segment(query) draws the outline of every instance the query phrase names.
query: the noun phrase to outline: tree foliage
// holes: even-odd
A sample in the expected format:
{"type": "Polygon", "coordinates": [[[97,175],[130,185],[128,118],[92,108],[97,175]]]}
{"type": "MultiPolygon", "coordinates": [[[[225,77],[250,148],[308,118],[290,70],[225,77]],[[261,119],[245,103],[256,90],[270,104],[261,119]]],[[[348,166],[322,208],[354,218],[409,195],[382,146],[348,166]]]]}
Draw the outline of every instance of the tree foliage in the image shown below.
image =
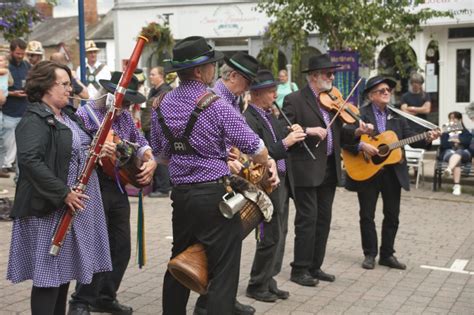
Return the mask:
{"type": "Polygon", "coordinates": [[[155,22],[151,22],[142,28],[142,32],[150,41],[147,46],[147,49],[150,49],[150,56],[147,62],[147,67],[151,68],[161,63],[166,57],[171,55],[171,51],[174,44],[174,39],[171,33],[170,28],[166,25],[162,25],[155,22]]]}
{"type": "MultiPolygon", "coordinates": [[[[16,38],[20,38],[30,33],[32,29],[33,24],[42,20],[42,17],[35,7],[28,4],[24,0],[16,1],[2,1],[0,4],[0,31],[6,41],[10,41],[16,38]]],[[[47,3],[53,5],[57,5],[57,0],[47,0],[47,3]]]]}
{"type": "MultiPolygon", "coordinates": [[[[277,43],[287,43],[293,40],[293,33],[298,31],[309,32],[317,31],[327,42],[329,49],[341,51],[346,50],[355,50],[359,52],[362,64],[373,65],[375,49],[379,46],[394,44],[398,52],[406,52],[409,48],[408,44],[413,40],[418,32],[422,31],[422,24],[430,18],[450,15],[450,13],[436,11],[429,9],[416,10],[416,5],[422,2],[422,0],[328,0],[260,0],[258,8],[272,18],[274,18],[273,27],[279,31],[271,32],[271,41],[277,43]]],[[[399,70],[403,72],[404,65],[398,64],[399,70]]]]}

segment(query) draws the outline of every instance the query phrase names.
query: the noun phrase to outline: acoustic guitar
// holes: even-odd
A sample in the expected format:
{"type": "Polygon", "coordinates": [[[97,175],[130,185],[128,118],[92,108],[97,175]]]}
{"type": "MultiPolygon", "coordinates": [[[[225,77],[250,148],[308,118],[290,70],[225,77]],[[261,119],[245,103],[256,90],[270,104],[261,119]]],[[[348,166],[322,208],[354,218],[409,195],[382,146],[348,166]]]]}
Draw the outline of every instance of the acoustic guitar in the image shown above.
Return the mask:
{"type": "MultiPolygon", "coordinates": [[[[370,144],[378,149],[379,153],[372,157],[361,151],[356,154],[344,149],[342,151],[343,160],[348,176],[355,181],[364,181],[369,179],[378,173],[385,165],[389,165],[399,163],[403,159],[402,147],[409,144],[425,139],[427,139],[429,132],[425,132],[399,141],[399,140],[395,132],[389,130],[375,136],[362,135],[360,141],[370,144]]],[[[463,129],[462,125],[458,123],[450,123],[444,125],[439,129],[443,132],[455,132],[463,129]]]]}

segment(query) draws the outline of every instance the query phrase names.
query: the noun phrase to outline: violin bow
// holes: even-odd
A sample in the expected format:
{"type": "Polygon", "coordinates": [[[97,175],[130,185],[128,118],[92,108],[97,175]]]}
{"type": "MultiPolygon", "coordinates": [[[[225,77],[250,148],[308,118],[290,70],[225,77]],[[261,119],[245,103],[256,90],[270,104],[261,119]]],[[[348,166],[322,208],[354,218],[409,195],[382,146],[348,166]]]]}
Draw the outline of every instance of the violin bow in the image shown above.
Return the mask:
{"type": "Polygon", "coordinates": [[[341,112],[345,107],[345,106],[349,99],[353,94],[358,86],[361,82],[362,80],[362,76],[356,83],[352,89],[349,94],[346,98],[343,103],[338,110],[330,122],[327,127],[327,129],[329,129],[337,118],[341,112]]]}
{"type": "MultiPolygon", "coordinates": [[[[330,128],[341,112],[344,109],[345,105],[349,99],[355,91],[358,86],[361,82],[362,80],[362,76],[356,83],[352,89],[349,94],[346,98],[343,103],[338,110],[332,119],[327,126],[326,130],[330,128]]],[[[316,148],[320,146],[319,145],[321,142],[321,140],[320,139],[316,145],[316,148]]]]}

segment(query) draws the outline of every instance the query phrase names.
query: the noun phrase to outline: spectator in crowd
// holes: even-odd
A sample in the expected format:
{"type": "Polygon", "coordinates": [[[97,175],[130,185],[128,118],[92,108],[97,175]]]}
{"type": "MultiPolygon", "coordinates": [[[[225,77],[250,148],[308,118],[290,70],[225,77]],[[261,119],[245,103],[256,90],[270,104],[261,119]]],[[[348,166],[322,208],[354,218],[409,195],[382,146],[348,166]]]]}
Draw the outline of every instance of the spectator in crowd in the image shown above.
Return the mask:
{"type": "MultiPolygon", "coordinates": [[[[111,72],[105,63],[101,63],[98,59],[98,52],[100,49],[96,46],[95,41],[89,40],[85,42],[87,63],[86,61],[86,84],[90,98],[95,98],[97,93],[100,88],[99,80],[110,80],[111,76],[111,72]]],[[[81,77],[80,67],[78,67],[76,71],[77,80],[80,81],[81,77]]]]}
{"type": "MultiPolygon", "coordinates": [[[[165,75],[163,67],[155,67],[150,70],[149,78],[151,87],[148,96],[146,106],[142,111],[142,129],[147,140],[150,141],[150,120],[153,101],[163,93],[171,91],[172,89],[165,81],[165,75]]],[[[153,180],[153,191],[148,196],[152,198],[159,198],[168,197],[171,188],[168,165],[159,163],[156,169],[153,180]]]]}
{"type": "Polygon", "coordinates": [[[0,137],[3,138],[6,151],[5,156],[2,162],[4,171],[14,172],[13,164],[16,157],[16,153],[15,130],[23,115],[26,109],[28,102],[24,89],[27,75],[31,67],[29,63],[23,60],[25,55],[25,51],[27,46],[25,42],[21,39],[13,39],[10,44],[10,55],[9,70],[13,78],[13,85],[9,87],[8,97],[2,108],[3,115],[2,117],[3,129],[0,137]]]}
{"type": "Polygon", "coordinates": [[[443,161],[448,162],[448,166],[443,174],[447,177],[453,176],[453,187],[452,194],[457,196],[461,195],[461,187],[460,183],[461,173],[461,163],[466,163],[471,161],[472,156],[469,150],[470,144],[471,146],[472,134],[465,127],[462,121],[462,113],[455,111],[448,114],[449,122],[461,124],[463,128],[461,132],[444,133],[441,137],[441,154],[443,161]]]}
{"type": "Polygon", "coordinates": [[[289,82],[288,78],[288,74],[287,70],[284,69],[279,71],[279,78],[280,84],[278,85],[277,92],[277,97],[276,101],[277,105],[281,108],[283,105],[283,101],[285,96],[289,94],[298,90],[298,86],[293,82],[289,82]]]}
{"type": "MultiPolygon", "coordinates": [[[[429,95],[423,91],[423,87],[424,79],[422,75],[416,72],[411,74],[409,82],[410,86],[409,91],[402,95],[401,102],[401,110],[410,114],[414,115],[418,117],[426,120],[428,115],[431,111],[431,101],[429,95]]],[[[426,131],[427,129],[409,120],[408,122],[411,129],[416,132],[419,133],[426,131]]]]}
{"type": "Polygon", "coordinates": [[[43,58],[44,54],[44,50],[40,41],[30,41],[27,46],[26,51],[26,55],[31,66],[33,66],[40,62],[43,58]]]}
{"type": "MultiPolygon", "coordinates": [[[[6,101],[8,94],[8,88],[12,80],[9,80],[11,77],[9,73],[8,66],[8,61],[7,56],[0,52],[0,108],[3,106],[6,101]]],[[[5,156],[6,152],[4,144],[3,138],[0,136],[0,163],[3,164],[3,160],[5,156]]],[[[8,178],[10,177],[9,173],[3,170],[0,164],[0,178],[8,178]]],[[[0,109],[0,135],[1,135],[3,128],[3,123],[2,112],[0,109]]]]}

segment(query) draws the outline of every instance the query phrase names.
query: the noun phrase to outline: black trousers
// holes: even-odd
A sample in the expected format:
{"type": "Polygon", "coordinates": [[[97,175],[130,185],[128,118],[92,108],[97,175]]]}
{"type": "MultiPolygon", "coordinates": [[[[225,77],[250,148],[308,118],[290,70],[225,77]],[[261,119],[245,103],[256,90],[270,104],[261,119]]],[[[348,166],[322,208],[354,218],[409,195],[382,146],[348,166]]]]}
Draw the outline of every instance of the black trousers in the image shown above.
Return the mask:
{"type": "MultiPolygon", "coordinates": [[[[156,192],[169,193],[171,189],[171,185],[168,165],[165,165],[160,163],[155,170],[153,177],[153,191],[156,192]]],[[[149,132],[145,132],[145,137],[150,143],[150,132],[148,131],[149,132]]]]}
{"type": "Polygon", "coordinates": [[[295,187],[295,205],[296,209],[295,222],[295,233],[294,260],[291,264],[293,273],[297,274],[320,269],[323,263],[325,255],[328,236],[329,234],[332,215],[332,206],[335,194],[337,179],[334,158],[328,157],[325,179],[321,185],[316,187],[295,187]]]}
{"type": "MultiPolygon", "coordinates": [[[[219,212],[218,205],[225,193],[225,187],[221,184],[211,184],[213,185],[186,187],[173,187],[171,196],[173,211],[172,215],[173,237],[172,258],[179,254],[189,246],[198,242],[203,244],[206,249],[208,264],[208,270],[210,283],[206,297],[206,307],[209,315],[219,314],[226,315],[232,315],[239,281],[241,246],[241,224],[239,216],[235,216],[231,219],[227,219],[219,212]]],[[[167,271],[164,278],[163,289],[163,315],[185,315],[187,302],[191,291],[182,285],[167,271]]]]}
{"type": "Polygon", "coordinates": [[[130,218],[130,204],[126,192],[122,193],[115,182],[105,177],[103,174],[99,173],[100,183],[104,208],[107,222],[112,264],[113,270],[109,272],[98,273],[94,274],[91,284],[77,284],[75,292],[72,295],[71,304],[81,304],[100,305],[115,300],[123,277],[127,268],[130,259],[131,251],[130,218]]]}
{"type": "Polygon", "coordinates": [[[278,190],[281,205],[278,212],[279,216],[280,230],[280,236],[277,248],[273,276],[275,276],[281,272],[282,266],[285,249],[286,239],[288,231],[289,204],[290,194],[290,189],[288,176],[285,173],[285,176],[280,176],[281,184],[278,190]]]}
{"type": "Polygon", "coordinates": [[[282,228],[282,217],[284,214],[284,201],[285,191],[287,195],[287,188],[285,184],[285,174],[280,174],[281,185],[275,190],[274,190],[270,196],[274,209],[271,221],[269,222],[263,222],[263,238],[257,242],[256,249],[248,286],[248,290],[264,292],[262,291],[268,291],[271,283],[276,283],[271,279],[278,273],[276,265],[280,259],[279,252],[284,245],[282,246],[283,233],[282,228]]]}
{"type": "Polygon", "coordinates": [[[395,252],[394,248],[394,244],[399,224],[400,203],[401,191],[401,187],[393,168],[387,167],[380,173],[370,186],[358,193],[358,197],[360,208],[360,227],[363,251],[364,255],[377,256],[378,248],[376,226],[374,221],[376,206],[379,194],[381,193],[383,202],[383,207],[382,240],[380,250],[380,256],[384,258],[391,256],[395,252]]]}
{"type": "Polygon", "coordinates": [[[37,287],[33,286],[31,293],[31,315],[62,315],[66,314],[66,304],[69,285],[69,282],[58,287],[37,287]]]}

